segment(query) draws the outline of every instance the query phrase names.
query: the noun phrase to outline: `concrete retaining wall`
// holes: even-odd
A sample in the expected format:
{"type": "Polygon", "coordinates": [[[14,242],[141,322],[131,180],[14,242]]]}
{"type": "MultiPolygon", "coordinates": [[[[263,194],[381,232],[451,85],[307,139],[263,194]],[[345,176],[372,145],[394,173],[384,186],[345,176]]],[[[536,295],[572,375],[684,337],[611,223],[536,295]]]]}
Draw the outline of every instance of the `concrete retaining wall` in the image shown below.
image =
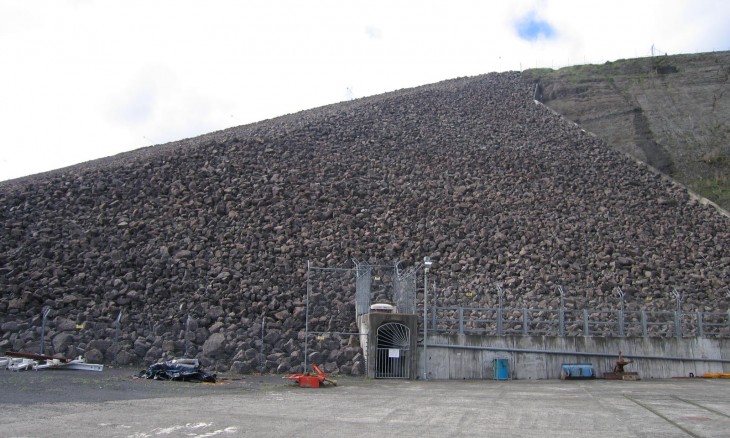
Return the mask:
{"type": "MultiPolygon", "coordinates": [[[[510,375],[514,379],[555,379],[560,377],[561,363],[591,363],[598,377],[602,377],[603,373],[612,370],[620,350],[626,358],[636,361],[626,367],[626,371],[637,371],[643,379],[687,376],[691,373],[697,376],[710,372],[730,372],[730,339],[682,338],[626,338],[580,337],[512,336],[429,335],[427,352],[429,357],[428,368],[430,379],[492,379],[494,375],[492,364],[494,358],[508,358],[510,375]],[[546,353],[478,350],[483,347],[494,349],[517,350],[540,350],[546,353]],[[723,359],[729,362],[693,360],[672,360],[663,358],[712,359],[723,359]],[[587,354],[553,354],[548,352],[578,352],[587,354]],[[656,358],[639,358],[635,356],[652,356],[656,358]],[[467,348],[446,348],[466,345],[467,348]],[[603,355],[607,357],[593,356],[589,354],[603,355]]],[[[422,349],[417,366],[420,374],[423,369],[422,349]]]]}

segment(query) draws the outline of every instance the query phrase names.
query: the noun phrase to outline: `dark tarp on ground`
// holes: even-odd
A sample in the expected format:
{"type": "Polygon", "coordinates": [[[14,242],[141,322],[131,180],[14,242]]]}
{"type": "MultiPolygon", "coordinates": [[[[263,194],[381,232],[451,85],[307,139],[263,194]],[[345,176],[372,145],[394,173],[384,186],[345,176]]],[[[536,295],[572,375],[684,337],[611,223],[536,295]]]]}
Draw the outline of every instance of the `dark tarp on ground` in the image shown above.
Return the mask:
{"type": "Polygon", "coordinates": [[[216,375],[208,372],[200,368],[189,365],[175,363],[171,361],[161,362],[151,365],[147,370],[143,370],[136,376],[148,379],[180,381],[216,383],[216,375]]]}

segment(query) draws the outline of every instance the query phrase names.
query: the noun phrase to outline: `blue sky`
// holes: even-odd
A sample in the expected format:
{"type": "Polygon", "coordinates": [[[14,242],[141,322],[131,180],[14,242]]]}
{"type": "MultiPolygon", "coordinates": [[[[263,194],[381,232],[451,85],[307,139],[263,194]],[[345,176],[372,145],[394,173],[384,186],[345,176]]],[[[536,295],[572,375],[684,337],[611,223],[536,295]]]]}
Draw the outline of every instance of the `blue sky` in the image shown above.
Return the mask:
{"type": "Polygon", "coordinates": [[[238,0],[0,0],[0,118],[2,129],[0,155],[0,180],[36,173],[150,145],[172,141],[340,101],[458,77],[498,71],[592,63],[650,55],[651,44],[671,54],[730,49],[730,2],[723,0],[615,1],[527,0],[505,1],[452,0],[448,1],[238,0]]]}
{"type": "Polygon", "coordinates": [[[541,39],[551,40],[556,36],[556,31],[550,23],[537,17],[536,16],[534,11],[532,11],[521,17],[519,17],[515,24],[515,29],[519,37],[524,40],[530,42],[535,42],[541,39]]]}

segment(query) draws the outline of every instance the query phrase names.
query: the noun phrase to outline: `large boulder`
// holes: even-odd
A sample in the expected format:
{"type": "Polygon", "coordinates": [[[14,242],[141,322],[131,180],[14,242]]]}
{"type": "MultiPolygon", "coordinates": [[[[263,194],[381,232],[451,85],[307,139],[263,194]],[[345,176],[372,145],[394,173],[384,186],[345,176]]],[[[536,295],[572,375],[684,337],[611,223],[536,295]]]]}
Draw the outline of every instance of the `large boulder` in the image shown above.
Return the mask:
{"type": "Polygon", "coordinates": [[[214,333],[204,342],[203,346],[202,355],[208,357],[213,358],[221,356],[225,351],[226,342],[226,338],[223,333],[217,332],[219,333],[214,333]]]}
{"type": "Polygon", "coordinates": [[[52,342],[54,353],[64,355],[68,347],[74,344],[75,340],[75,336],[72,334],[67,332],[63,332],[56,335],[52,338],[52,342]]]}

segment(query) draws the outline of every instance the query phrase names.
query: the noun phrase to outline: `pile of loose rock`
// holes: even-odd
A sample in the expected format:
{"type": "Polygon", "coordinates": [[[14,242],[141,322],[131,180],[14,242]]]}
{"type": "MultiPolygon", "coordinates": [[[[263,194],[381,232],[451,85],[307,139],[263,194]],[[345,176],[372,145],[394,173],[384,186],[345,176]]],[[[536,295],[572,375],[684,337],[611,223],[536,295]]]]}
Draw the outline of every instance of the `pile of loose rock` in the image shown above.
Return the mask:
{"type": "MultiPolygon", "coordinates": [[[[429,275],[443,284],[463,284],[481,292],[498,280],[503,284],[509,306],[556,307],[555,284],[570,290],[576,307],[615,308],[614,287],[622,286],[629,306],[673,310],[672,286],[683,289],[685,310],[724,310],[723,297],[730,284],[730,221],[714,209],[700,205],[683,190],[652,173],[532,100],[532,86],[520,80],[519,74],[493,74],[450,81],[329,106],[0,184],[0,349],[38,351],[42,308],[52,309],[45,330],[45,352],[73,356],[84,353],[89,362],[148,363],[185,354],[199,357],[203,366],[218,370],[300,372],[305,353],[304,334],[307,262],[320,267],[351,266],[352,259],[376,262],[400,260],[405,268],[429,254],[436,262],[429,275]]],[[[318,309],[310,308],[314,324],[334,333],[354,331],[354,280],[317,276],[318,309]]],[[[309,362],[323,363],[325,372],[362,373],[364,361],[355,335],[333,334],[310,337],[306,347],[309,362]]],[[[494,305],[494,293],[458,294],[444,292],[444,304],[480,306],[494,305]]]]}

